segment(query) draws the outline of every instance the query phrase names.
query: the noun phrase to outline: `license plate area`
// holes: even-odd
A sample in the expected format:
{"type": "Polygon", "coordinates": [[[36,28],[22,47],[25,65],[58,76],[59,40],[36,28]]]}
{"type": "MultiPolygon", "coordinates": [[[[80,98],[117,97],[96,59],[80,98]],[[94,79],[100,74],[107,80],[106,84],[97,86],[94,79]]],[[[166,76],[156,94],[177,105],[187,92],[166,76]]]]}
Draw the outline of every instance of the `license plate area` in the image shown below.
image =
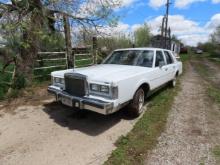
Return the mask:
{"type": "Polygon", "coordinates": [[[67,97],[62,97],[61,100],[62,104],[72,107],[73,107],[72,99],[67,97]]]}

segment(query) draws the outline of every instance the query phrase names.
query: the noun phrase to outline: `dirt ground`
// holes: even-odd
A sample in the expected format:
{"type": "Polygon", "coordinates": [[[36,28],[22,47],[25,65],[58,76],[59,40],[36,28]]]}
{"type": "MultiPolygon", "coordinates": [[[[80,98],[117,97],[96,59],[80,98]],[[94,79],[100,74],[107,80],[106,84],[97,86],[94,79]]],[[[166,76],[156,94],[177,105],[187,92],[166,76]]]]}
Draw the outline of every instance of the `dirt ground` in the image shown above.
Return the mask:
{"type": "Polygon", "coordinates": [[[123,110],[111,116],[105,116],[86,111],[82,112],[78,112],[72,109],[53,102],[53,100],[49,95],[47,100],[45,95],[43,95],[39,98],[32,97],[32,98],[20,99],[10,102],[11,106],[3,102],[0,108],[0,165],[70,165],[103,164],[111,153],[115,148],[114,142],[122,135],[125,135],[130,131],[137,120],[131,119],[126,116],[128,116],[123,110]],[[32,105],[31,99],[32,99],[36,98],[32,105]]]}
{"type": "MultiPolygon", "coordinates": [[[[175,99],[175,101],[171,111],[170,112],[167,125],[166,127],[166,131],[162,134],[158,140],[158,144],[154,150],[150,153],[146,159],[145,164],[150,165],[187,165],[191,164],[194,165],[203,164],[212,165],[220,163],[216,161],[212,152],[214,147],[220,145],[220,109],[213,101],[208,98],[206,90],[206,82],[195,70],[193,63],[189,63],[186,69],[186,72],[181,81],[182,90],[175,99]]],[[[205,64],[210,68],[216,71],[216,66],[209,62],[205,64]]],[[[217,83],[220,78],[215,72],[210,73],[212,77],[217,77],[215,82],[217,83]]]]}

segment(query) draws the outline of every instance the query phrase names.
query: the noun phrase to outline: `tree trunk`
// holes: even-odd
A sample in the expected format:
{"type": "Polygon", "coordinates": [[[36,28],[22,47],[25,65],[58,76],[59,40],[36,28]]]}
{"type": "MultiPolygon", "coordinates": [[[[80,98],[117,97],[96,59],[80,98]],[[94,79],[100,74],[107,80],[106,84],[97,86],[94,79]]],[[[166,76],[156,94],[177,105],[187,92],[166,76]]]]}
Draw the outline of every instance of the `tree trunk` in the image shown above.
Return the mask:
{"type": "Polygon", "coordinates": [[[72,56],[72,49],[71,36],[70,27],[69,20],[67,15],[64,15],[63,17],[64,25],[64,29],[66,44],[67,61],[67,68],[71,68],[75,67],[74,64],[75,64],[74,57],[74,53],[72,56]]]}
{"type": "Polygon", "coordinates": [[[23,35],[23,45],[21,48],[20,54],[17,59],[16,64],[15,83],[15,87],[17,88],[21,88],[32,83],[33,79],[33,74],[34,64],[36,60],[39,46],[39,33],[41,30],[43,22],[43,18],[42,5],[40,0],[29,0],[31,5],[30,7],[31,13],[30,20],[30,24],[26,27],[24,28],[23,35]]]}

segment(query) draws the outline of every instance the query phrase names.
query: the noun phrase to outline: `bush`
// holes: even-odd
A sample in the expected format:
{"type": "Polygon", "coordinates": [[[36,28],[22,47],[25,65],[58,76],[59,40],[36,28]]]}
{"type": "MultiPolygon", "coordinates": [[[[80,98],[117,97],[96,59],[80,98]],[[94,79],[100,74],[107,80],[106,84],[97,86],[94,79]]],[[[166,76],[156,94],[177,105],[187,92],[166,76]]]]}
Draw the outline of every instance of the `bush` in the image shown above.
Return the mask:
{"type": "Polygon", "coordinates": [[[21,75],[17,76],[17,78],[15,80],[14,84],[13,85],[13,89],[21,89],[25,87],[26,85],[26,81],[24,76],[22,75],[21,75]]]}
{"type": "Polygon", "coordinates": [[[0,100],[4,99],[4,96],[5,92],[3,87],[1,85],[0,88],[0,100]]]}
{"type": "Polygon", "coordinates": [[[220,49],[218,48],[215,49],[211,51],[210,52],[211,57],[218,58],[220,58],[220,49]]]}

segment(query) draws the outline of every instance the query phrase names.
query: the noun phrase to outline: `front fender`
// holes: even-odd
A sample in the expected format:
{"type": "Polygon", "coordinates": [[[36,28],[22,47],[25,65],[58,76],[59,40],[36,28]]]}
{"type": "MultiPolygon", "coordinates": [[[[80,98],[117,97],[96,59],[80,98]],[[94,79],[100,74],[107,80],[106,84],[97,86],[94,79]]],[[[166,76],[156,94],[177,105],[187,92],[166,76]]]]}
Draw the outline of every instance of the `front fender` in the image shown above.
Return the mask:
{"type": "Polygon", "coordinates": [[[151,85],[149,81],[145,79],[143,79],[139,81],[135,86],[133,90],[134,92],[132,93],[136,94],[135,93],[143,84],[147,84],[149,88],[150,91],[151,89],[151,85]]]}

